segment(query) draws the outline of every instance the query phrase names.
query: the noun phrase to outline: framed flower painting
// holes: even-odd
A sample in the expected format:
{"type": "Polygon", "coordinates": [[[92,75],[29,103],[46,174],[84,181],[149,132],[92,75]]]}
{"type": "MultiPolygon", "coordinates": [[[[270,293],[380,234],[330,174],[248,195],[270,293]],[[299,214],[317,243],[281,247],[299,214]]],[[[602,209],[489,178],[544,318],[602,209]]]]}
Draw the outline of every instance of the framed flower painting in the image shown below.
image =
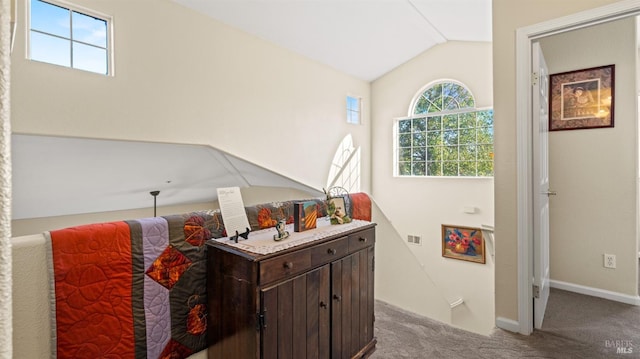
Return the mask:
{"type": "Polygon", "coordinates": [[[484,264],[486,260],[485,255],[485,243],[482,234],[482,230],[478,228],[449,225],[442,225],[442,255],[443,257],[456,259],[484,264]]]}

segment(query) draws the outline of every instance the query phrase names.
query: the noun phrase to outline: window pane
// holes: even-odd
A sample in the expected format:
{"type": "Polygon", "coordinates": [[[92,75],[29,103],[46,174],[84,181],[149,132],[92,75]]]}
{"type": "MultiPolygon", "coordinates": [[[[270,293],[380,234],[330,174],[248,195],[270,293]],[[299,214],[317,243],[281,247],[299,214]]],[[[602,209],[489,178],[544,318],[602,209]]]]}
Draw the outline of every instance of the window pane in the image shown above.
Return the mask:
{"type": "Polygon", "coordinates": [[[457,162],[444,162],[443,165],[443,175],[446,176],[458,176],[458,169],[457,162]]]}
{"type": "Polygon", "coordinates": [[[476,176],[476,162],[474,161],[467,161],[463,162],[459,162],[459,175],[462,176],[476,176]]]}
{"type": "Polygon", "coordinates": [[[30,48],[30,54],[32,60],[40,61],[63,66],[69,67],[71,66],[70,57],[70,40],[66,40],[48,35],[46,35],[31,31],[30,48]]]}
{"type": "Polygon", "coordinates": [[[444,129],[458,129],[458,116],[456,115],[448,115],[443,117],[443,125],[444,129]]]}
{"type": "Polygon", "coordinates": [[[400,162],[399,165],[398,171],[399,175],[403,176],[407,176],[411,175],[411,166],[410,162],[400,162]]]}
{"type": "Polygon", "coordinates": [[[420,148],[414,149],[412,157],[413,161],[425,161],[426,157],[426,148],[422,147],[424,148],[420,148]]]}
{"type": "Polygon", "coordinates": [[[426,175],[426,166],[425,162],[421,162],[415,163],[414,161],[412,174],[416,176],[422,176],[426,175]]]}
{"type": "Polygon", "coordinates": [[[481,111],[477,112],[478,126],[479,127],[488,127],[493,125],[493,113],[492,109],[487,111],[481,111]]]}
{"type": "Polygon", "coordinates": [[[431,147],[427,147],[427,160],[432,161],[441,161],[443,157],[442,156],[442,151],[443,147],[441,146],[429,146],[431,147]]]}
{"type": "Polygon", "coordinates": [[[95,47],[73,42],[73,67],[75,68],[103,74],[107,74],[107,54],[106,49],[97,48],[95,47]]]}
{"type": "Polygon", "coordinates": [[[487,161],[492,161],[493,159],[493,146],[491,145],[480,145],[476,148],[478,148],[478,160],[487,161]]]}
{"type": "Polygon", "coordinates": [[[443,110],[447,111],[456,110],[460,107],[459,106],[455,98],[448,96],[443,96],[443,110]]]}
{"type": "Polygon", "coordinates": [[[402,120],[398,122],[398,127],[399,133],[406,133],[411,132],[411,120],[402,120]]]}
{"type": "Polygon", "coordinates": [[[430,105],[429,101],[423,96],[421,96],[418,101],[413,112],[417,115],[427,113],[430,105]]]}
{"type": "Polygon", "coordinates": [[[428,112],[437,112],[442,111],[442,84],[437,84],[432,87],[426,90],[423,94],[424,97],[430,100],[430,104],[428,112]]]}
{"type": "Polygon", "coordinates": [[[456,146],[445,146],[447,147],[443,147],[443,160],[448,161],[453,161],[458,160],[458,147],[456,146]]]}
{"type": "Polygon", "coordinates": [[[427,144],[431,146],[437,145],[441,145],[442,143],[442,132],[440,131],[430,131],[428,132],[427,133],[427,144]]]}
{"type": "Polygon", "coordinates": [[[357,112],[347,111],[347,122],[353,124],[357,124],[359,123],[358,114],[357,112]]]}
{"type": "Polygon", "coordinates": [[[429,117],[427,120],[427,129],[430,130],[441,130],[442,128],[442,117],[440,116],[432,116],[434,117],[429,117]]]}
{"type": "Polygon", "coordinates": [[[401,148],[399,151],[399,161],[410,161],[411,159],[411,149],[409,148],[401,148]]]}
{"type": "Polygon", "coordinates": [[[479,161],[478,164],[478,176],[493,176],[493,162],[485,161],[479,161]]]}
{"type": "Polygon", "coordinates": [[[74,11],[72,14],[73,26],[73,38],[75,41],[79,41],[95,45],[103,48],[107,48],[107,21],[99,19],[83,14],[74,11]]]}
{"type": "Polygon", "coordinates": [[[66,38],[70,38],[70,10],[38,0],[31,0],[31,29],[37,30],[66,38]]]}
{"type": "Polygon", "coordinates": [[[412,143],[414,147],[422,147],[426,146],[426,134],[423,132],[413,133],[413,141],[412,143]]]}
{"type": "Polygon", "coordinates": [[[480,144],[492,144],[493,142],[493,128],[488,128],[484,127],[486,128],[478,128],[477,131],[477,143],[480,144]]]}
{"type": "Polygon", "coordinates": [[[461,129],[466,128],[475,128],[476,126],[476,113],[474,112],[471,112],[467,113],[463,113],[459,115],[459,126],[461,129]]]}
{"type": "Polygon", "coordinates": [[[412,129],[414,132],[418,131],[422,131],[422,132],[426,130],[426,119],[424,118],[420,118],[418,119],[414,119],[413,122],[413,127],[412,129]]]}
{"type": "Polygon", "coordinates": [[[358,99],[350,96],[347,96],[347,109],[351,111],[358,111],[358,99]]]}
{"type": "Polygon", "coordinates": [[[471,161],[475,161],[476,159],[476,146],[474,145],[470,145],[466,146],[460,146],[459,150],[460,152],[460,160],[471,161]]]}
{"type": "Polygon", "coordinates": [[[476,143],[476,130],[474,129],[468,129],[466,130],[460,130],[459,133],[459,143],[462,144],[472,144],[476,143]]]}
{"type": "Polygon", "coordinates": [[[458,143],[458,131],[454,130],[452,131],[444,131],[443,136],[443,144],[446,145],[457,145],[458,143]]]}
{"type": "Polygon", "coordinates": [[[441,162],[428,162],[427,165],[427,175],[432,176],[442,176],[442,169],[441,162]]]}
{"type": "Polygon", "coordinates": [[[410,147],[411,145],[411,134],[401,134],[399,137],[399,146],[402,147],[410,147]]]}

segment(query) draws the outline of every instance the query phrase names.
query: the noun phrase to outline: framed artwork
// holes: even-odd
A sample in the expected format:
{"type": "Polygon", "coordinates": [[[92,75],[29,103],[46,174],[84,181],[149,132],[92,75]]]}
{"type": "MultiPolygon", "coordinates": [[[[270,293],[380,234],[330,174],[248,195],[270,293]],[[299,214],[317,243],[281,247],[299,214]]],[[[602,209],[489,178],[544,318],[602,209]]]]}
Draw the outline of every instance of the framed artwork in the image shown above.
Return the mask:
{"type": "Polygon", "coordinates": [[[351,218],[347,215],[347,208],[345,202],[345,198],[341,196],[329,198],[328,201],[328,214],[330,218],[330,223],[333,225],[342,224],[351,222],[351,218]]]}
{"type": "Polygon", "coordinates": [[[442,256],[444,257],[485,264],[486,259],[485,256],[485,242],[480,228],[467,227],[442,224],[442,256]]]}
{"type": "Polygon", "coordinates": [[[555,74],[550,75],[549,127],[550,131],[614,127],[614,93],[615,65],[603,66],[555,74]]]}
{"type": "Polygon", "coordinates": [[[294,202],[294,232],[300,232],[316,228],[317,224],[317,206],[315,201],[308,201],[304,202],[294,202]]]}

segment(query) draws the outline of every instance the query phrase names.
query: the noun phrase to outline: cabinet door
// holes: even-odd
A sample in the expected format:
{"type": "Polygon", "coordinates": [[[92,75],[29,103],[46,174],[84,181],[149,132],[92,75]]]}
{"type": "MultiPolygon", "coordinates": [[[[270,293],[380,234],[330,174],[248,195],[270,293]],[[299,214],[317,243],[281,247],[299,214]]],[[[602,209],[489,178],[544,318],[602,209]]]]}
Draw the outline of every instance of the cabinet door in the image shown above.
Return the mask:
{"type": "Polygon", "coordinates": [[[262,359],[313,358],[324,359],[330,357],[330,343],[329,324],[330,316],[329,307],[330,303],[329,293],[330,267],[326,265],[308,273],[261,291],[262,313],[264,315],[261,340],[262,354],[262,359]]]}
{"type": "Polygon", "coordinates": [[[373,292],[374,274],[373,269],[374,247],[368,247],[331,264],[332,324],[332,358],[351,358],[373,340],[374,297],[373,292]]]}

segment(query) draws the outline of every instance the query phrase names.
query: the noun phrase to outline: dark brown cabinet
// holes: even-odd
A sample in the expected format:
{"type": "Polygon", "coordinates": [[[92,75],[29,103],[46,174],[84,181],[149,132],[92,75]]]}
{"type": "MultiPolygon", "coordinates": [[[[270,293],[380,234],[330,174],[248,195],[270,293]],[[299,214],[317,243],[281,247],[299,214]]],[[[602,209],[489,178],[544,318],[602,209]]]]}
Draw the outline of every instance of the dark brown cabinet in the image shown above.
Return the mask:
{"type": "Polygon", "coordinates": [[[319,239],[305,245],[268,255],[257,255],[212,241],[208,243],[209,279],[209,358],[261,358],[265,359],[308,358],[367,358],[375,349],[376,340],[373,335],[374,307],[374,258],[375,228],[372,224],[348,232],[319,239]]]}

